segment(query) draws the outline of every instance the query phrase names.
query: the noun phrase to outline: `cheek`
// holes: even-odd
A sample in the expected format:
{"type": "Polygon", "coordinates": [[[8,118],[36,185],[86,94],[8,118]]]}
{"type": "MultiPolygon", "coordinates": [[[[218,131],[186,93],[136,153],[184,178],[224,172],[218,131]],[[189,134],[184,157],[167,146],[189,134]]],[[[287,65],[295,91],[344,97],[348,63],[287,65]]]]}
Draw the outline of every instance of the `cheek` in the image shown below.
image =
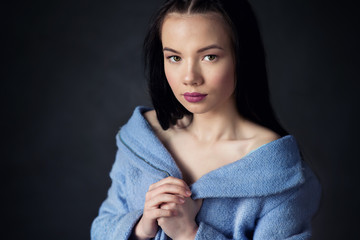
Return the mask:
{"type": "Polygon", "coordinates": [[[234,68],[230,67],[222,67],[213,72],[211,77],[212,77],[214,85],[218,86],[217,87],[223,91],[229,91],[235,88],[235,79],[234,68]]]}
{"type": "Polygon", "coordinates": [[[171,69],[171,65],[170,67],[165,65],[164,71],[165,73],[166,78],[170,86],[173,90],[174,92],[174,89],[173,89],[176,85],[178,81],[177,76],[179,75],[175,73],[176,72],[171,69]]]}

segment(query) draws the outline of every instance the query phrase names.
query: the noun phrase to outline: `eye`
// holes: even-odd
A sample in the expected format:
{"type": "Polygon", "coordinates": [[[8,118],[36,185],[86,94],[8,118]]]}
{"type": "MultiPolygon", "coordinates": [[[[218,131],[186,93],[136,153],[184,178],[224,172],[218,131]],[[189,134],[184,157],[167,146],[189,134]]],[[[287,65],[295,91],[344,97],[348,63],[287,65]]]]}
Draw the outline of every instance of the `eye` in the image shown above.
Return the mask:
{"type": "Polygon", "coordinates": [[[215,55],[208,55],[204,57],[204,60],[208,61],[212,61],[216,60],[217,56],[215,55]]]}
{"type": "Polygon", "coordinates": [[[175,63],[180,61],[181,59],[181,57],[177,56],[170,56],[166,58],[169,59],[170,62],[174,62],[175,63]]]}

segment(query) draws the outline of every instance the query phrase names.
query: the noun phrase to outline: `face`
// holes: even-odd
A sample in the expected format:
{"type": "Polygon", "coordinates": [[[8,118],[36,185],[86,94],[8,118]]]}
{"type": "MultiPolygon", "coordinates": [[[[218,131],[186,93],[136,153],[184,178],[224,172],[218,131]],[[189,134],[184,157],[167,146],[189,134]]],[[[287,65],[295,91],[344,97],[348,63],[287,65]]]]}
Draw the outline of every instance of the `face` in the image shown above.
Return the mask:
{"type": "Polygon", "coordinates": [[[183,14],[171,13],[165,17],[161,30],[161,39],[163,48],[164,60],[165,74],[169,84],[177,100],[189,111],[195,114],[199,114],[218,110],[230,106],[234,106],[235,102],[233,94],[235,87],[235,72],[233,50],[227,28],[221,16],[215,13],[203,14],[183,14]]]}

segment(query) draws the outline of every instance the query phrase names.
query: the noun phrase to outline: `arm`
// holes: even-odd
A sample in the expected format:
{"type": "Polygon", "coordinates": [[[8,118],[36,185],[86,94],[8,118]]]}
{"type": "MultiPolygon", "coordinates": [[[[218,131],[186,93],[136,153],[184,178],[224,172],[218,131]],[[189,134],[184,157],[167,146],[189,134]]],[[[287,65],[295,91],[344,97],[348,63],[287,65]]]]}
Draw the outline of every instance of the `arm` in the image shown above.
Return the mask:
{"type": "Polygon", "coordinates": [[[276,239],[299,240],[311,239],[311,221],[318,208],[321,192],[320,186],[315,176],[311,176],[306,183],[296,190],[284,201],[274,208],[263,215],[258,221],[254,234],[254,240],[267,239],[276,239]]]}
{"type": "Polygon", "coordinates": [[[142,210],[134,211],[129,211],[126,200],[125,180],[125,176],[121,173],[121,167],[119,155],[119,151],[118,151],[115,162],[110,173],[110,176],[112,180],[112,184],[108,192],[108,197],[102,204],[99,211],[99,215],[95,219],[92,224],[91,229],[91,240],[107,240],[124,239],[128,239],[131,233],[134,226],[142,214],[142,210]]]}
{"type": "Polygon", "coordinates": [[[100,208],[98,217],[93,221],[91,229],[91,240],[109,240],[134,238],[139,239],[147,239],[155,236],[158,229],[157,219],[160,217],[169,217],[173,215],[175,211],[159,208],[164,203],[176,203],[181,205],[184,201],[180,199],[191,196],[185,192],[189,189],[184,181],[171,177],[163,179],[158,182],[151,185],[145,197],[145,204],[144,208],[131,211],[128,205],[130,200],[132,204],[137,201],[144,196],[130,196],[127,190],[126,175],[129,171],[128,167],[127,156],[121,153],[121,141],[117,137],[117,142],[119,149],[116,155],[116,159],[111,171],[110,176],[112,180],[112,184],[108,192],[108,197],[103,203],[100,208]]]}

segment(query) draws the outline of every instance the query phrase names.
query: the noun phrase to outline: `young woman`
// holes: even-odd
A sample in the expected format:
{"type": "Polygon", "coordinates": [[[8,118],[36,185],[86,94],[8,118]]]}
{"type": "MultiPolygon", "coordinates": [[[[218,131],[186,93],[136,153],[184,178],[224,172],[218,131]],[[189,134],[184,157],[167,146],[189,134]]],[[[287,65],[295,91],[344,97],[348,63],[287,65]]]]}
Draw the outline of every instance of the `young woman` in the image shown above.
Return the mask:
{"type": "Polygon", "coordinates": [[[246,1],[168,0],[160,8],[145,39],[144,50],[150,90],[154,108],[137,107],[126,125],[122,127],[117,137],[118,151],[111,173],[112,185],[91,230],[92,239],[213,239],[309,239],[311,232],[311,220],[318,207],[320,195],[320,185],[309,167],[303,162],[294,137],[288,135],[275,118],[269,102],[264,52],[254,14],[246,1]]]}

